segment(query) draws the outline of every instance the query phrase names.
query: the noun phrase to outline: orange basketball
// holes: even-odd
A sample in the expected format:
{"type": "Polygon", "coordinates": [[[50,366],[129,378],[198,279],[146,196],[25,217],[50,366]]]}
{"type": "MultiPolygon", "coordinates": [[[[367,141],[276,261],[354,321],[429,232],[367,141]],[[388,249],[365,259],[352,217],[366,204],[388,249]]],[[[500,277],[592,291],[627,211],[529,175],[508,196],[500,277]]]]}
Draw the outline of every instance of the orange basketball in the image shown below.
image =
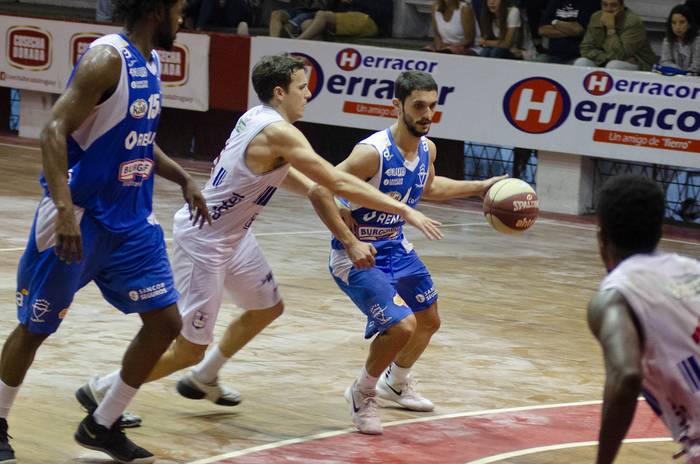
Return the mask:
{"type": "Polygon", "coordinates": [[[527,183],[519,179],[508,178],[497,182],[488,190],[483,202],[484,215],[491,226],[499,232],[507,234],[521,233],[531,227],[535,222],[539,213],[539,207],[537,195],[533,188],[527,183]]]}

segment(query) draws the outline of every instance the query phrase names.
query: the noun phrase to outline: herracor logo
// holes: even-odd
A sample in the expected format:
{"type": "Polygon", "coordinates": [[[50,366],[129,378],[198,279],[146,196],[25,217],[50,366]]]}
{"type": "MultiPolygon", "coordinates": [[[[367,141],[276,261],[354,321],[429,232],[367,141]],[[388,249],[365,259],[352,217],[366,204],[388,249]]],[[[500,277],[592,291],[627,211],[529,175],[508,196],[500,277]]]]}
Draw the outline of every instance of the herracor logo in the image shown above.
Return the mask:
{"type": "Polygon", "coordinates": [[[542,77],[533,77],[516,82],[507,92],[503,101],[503,110],[506,117],[513,126],[521,131],[533,134],[539,134],[551,131],[560,126],[566,119],[570,111],[571,101],[567,91],[558,83],[548,78],[542,77]]]}
{"type": "Polygon", "coordinates": [[[357,69],[360,65],[362,61],[362,57],[359,51],[353,48],[346,48],[339,51],[336,56],[336,63],[341,70],[346,71],[351,71],[357,69]]]}
{"type": "Polygon", "coordinates": [[[10,28],[7,33],[7,55],[9,64],[16,68],[34,71],[41,71],[49,68],[51,64],[51,37],[49,33],[32,26],[16,26],[10,28]]]}
{"type": "Polygon", "coordinates": [[[603,71],[590,72],[584,79],[583,84],[585,90],[590,94],[596,96],[601,96],[607,94],[612,88],[614,84],[614,80],[611,75],[603,71]]]}
{"type": "Polygon", "coordinates": [[[180,86],[185,85],[188,79],[189,61],[189,51],[187,46],[175,44],[170,51],[162,50],[157,50],[161,64],[161,82],[166,86],[180,86]]]}
{"type": "Polygon", "coordinates": [[[93,41],[102,36],[102,34],[96,33],[75,33],[70,40],[70,62],[71,66],[75,66],[89,48],[90,45],[93,41]]]}
{"type": "Polygon", "coordinates": [[[308,101],[313,100],[320,92],[323,86],[324,78],[323,71],[319,63],[312,57],[303,53],[294,52],[290,54],[303,60],[305,64],[305,70],[307,77],[309,90],[311,95],[308,101]]]}

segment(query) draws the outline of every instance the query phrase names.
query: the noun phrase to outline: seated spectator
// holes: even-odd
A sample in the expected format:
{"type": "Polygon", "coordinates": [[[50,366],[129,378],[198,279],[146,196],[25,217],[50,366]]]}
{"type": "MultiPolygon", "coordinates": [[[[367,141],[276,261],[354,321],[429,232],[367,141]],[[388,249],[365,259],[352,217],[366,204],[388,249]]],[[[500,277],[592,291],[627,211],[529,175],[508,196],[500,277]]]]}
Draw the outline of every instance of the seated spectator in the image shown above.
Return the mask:
{"type": "Polygon", "coordinates": [[[538,31],[541,37],[547,38],[547,45],[541,54],[537,55],[534,61],[571,64],[581,55],[579,47],[592,13],[598,10],[598,0],[550,0],[543,13],[538,31]]]}
{"type": "Polygon", "coordinates": [[[96,5],[96,21],[103,22],[113,22],[113,7],[112,0],[97,0],[96,5]]]}
{"type": "Polygon", "coordinates": [[[592,15],[580,46],[581,57],[573,63],[578,66],[594,66],[628,70],[643,70],[648,71],[656,61],[656,56],[651,47],[647,37],[645,27],[640,17],[624,5],[624,0],[601,0],[602,10],[597,12],[592,15]]]}
{"type": "Polygon", "coordinates": [[[483,8],[480,20],[481,37],[479,45],[483,47],[478,54],[483,57],[488,57],[512,59],[516,57],[517,46],[521,38],[522,22],[519,9],[512,4],[510,0],[486,0],[486,8],[483,8]]]}
{"type": "Polygon", "coordinates": [[[690,9],[687,5],[677,5],[671,11],[667,23],[667,29],[666,36],[663,40],[661,58],[659,63],[661,66],[675,68],[696,75],[700,72],[700,39],[698,36],[698,27],[696,22],[690,9]]]}
{"type": "Polygon", "coordinates": [[[542,37],[539,31],[539,27],[542,22],[542,16],[549,2],[548,0],[521,0],[520,10],[524,12],[525,21],[528,27],[527,33],[529,32],[534,47],[538,53],[542,53],[542,37]]]}
{"type": "Polygon", "coordinates": [[[184,13],[186,17],[191,18],[187,21],[187,25],[197,30],[205,30],[213,28],[236,28],[236,33],[243,35],[248,35],[248,23],[251,19],[251,11],[250,6],[247,0],[188,0],[184,13]]]}
{"type": "Polygon", "coordinates": [[[392,5],[391,1],[369,0],[337,0],[335,9],[317,11],[311,21],[302,26],[302,33],[296,38],[311,40],[322,40],[325,33],[342,37],[356,37],[360,38],[377,36],[390,20],[392,5]]]}
{"type": "Polygon", "coordinates": [[[467,55],[477,55],[476,51],[472,48],[474,44],[476,24],[474,14],[469,4],[458,0],[436,0],[433,5],[432,12],[433,43],[426,46],[422,50],[437,52],[467,55]]]}
{"type": "Polygon", "coordinates": [[[295,38],[301,33],[303,24],[307,21],[312,20],[316,12],[320,10],[328,10],[331,6],[329,0],[298,0],[291,2],[292,6],[272,11],[270,18],[269,31],[269,36],[274,37],[288,37],[295,38]]]}

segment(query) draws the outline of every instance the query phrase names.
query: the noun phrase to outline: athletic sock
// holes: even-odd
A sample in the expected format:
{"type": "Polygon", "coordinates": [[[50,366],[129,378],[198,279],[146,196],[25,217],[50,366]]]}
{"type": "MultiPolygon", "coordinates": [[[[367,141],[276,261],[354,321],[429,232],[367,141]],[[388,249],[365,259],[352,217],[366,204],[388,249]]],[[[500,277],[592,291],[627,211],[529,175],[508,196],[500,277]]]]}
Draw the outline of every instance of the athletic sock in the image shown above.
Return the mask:
{"type": "Polygon", "coordinates": [[[96,382],[95,388],[100,397],[103,398],[109,390],[116,380],[120,378],[120,370],[116,370],[104,376],[99,377],[96,382]]]}
{"type": "Polygon", "coordinates": [[[379,378],[371,376],[367,371],[365,367],[363,367],[357,379],[358,389],[364,392],[374,391],[379,378]]]}
{"type": "Polygon", "coordinates": [[[18,392],[21,385],[14,387],[9,386],[0,379],[0,418],[7,418],[10,409],[18,392]]]}
{"type": "Polygon", "coordinates": [[[207,384],[214,383],[217,379],[218,373],[223,366],[229,359],[221,351],[217,345],[206,353],[204,358],[198,365],[194,367],[194,374],[197,380],[207,384]]]}
{"type": "Polygon", "coordinates": [[[93,414],[95,421],[99,424],[105,427],[110,428],[122,414],[138,390],[128,385],[122,380],[121,376],[118,376],[100,404],[93,414]]]}
{"type": "Polygon", "coordinates": [[[410,372],[411,368],[406,368],[398,366],[395,362],[392,362],[388,369],[386,377],[387,382],[391,385],[402,385],[406,383],[410,372]]]}

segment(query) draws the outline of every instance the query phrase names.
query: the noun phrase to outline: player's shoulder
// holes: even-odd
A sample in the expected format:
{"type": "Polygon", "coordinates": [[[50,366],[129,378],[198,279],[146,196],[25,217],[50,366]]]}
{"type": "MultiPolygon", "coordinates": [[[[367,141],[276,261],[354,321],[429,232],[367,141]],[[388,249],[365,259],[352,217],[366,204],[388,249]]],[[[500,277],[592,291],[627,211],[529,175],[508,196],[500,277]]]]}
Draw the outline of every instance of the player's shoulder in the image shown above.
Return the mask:
{"type": "Polygon", "coordinates": [[[109,77],[118,79],[120,70],[122,65],[122,59],[120,53],[114,46],[107,44],[101,44],[90,47],[80,61],[76,72],[83,75],[88,74],[91,79],[98,78],[102,75],[109,77]]]}

